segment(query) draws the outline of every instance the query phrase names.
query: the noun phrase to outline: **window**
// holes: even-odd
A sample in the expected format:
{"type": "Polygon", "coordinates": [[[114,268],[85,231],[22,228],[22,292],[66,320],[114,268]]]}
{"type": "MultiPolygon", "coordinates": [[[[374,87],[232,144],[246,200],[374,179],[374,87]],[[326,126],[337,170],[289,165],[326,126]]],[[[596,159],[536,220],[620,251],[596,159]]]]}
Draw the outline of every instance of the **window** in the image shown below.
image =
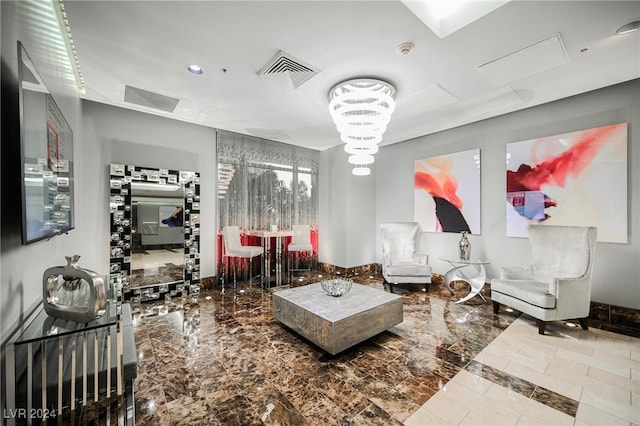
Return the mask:
{"type": "Polygon", "coordinates": [[[317,175],[319,159],[318,151],[234,133],[219,131],[217,138],[218,178],[218,212],[219,228],[229,225],[236,225],[243,229],[267,229],[271,225],[277,225],[282,229],[288,229],[294,224],[308,224],[315,228],[317,223],[317,175]]]}

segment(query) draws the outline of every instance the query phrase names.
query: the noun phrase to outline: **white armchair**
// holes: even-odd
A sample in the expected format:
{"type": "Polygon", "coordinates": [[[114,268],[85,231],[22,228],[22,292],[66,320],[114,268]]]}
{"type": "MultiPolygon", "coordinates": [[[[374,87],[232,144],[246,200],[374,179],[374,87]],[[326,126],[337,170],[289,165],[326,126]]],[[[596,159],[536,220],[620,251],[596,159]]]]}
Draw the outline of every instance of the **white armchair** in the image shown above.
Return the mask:
{"type": "Polygon", "coordinates": [[[500,303],[516,309],[537,319],[539,334],[544,334],[547,322],[557,320],[578,319],[583,329],[588,330],[587,318],[589,314],[591,298],[591,280],[596,243],[597,229],[593,227],[535,225],[529,225],[527,230],[532,250],[532,261],[528,268],[511,267],[501,268],[500,278],[491,279],[491,295],[495,314],[499,313],[500,303]]]}
{"type": "Polygon", "coordinates": [[[424,284],[426,292],[431,281],[431,268],[428,264],[428,255],[419,253],[417,251],[418,238],[420,233],[420,225],[416,222],[400,222],[396,223],[381,223],[381,230],[382,252],[383,257],[382,262],[382,271],[385,282],[389,284],[390,290],[393,293],[393,285],[401,283],[411,283],[424,284]]]}

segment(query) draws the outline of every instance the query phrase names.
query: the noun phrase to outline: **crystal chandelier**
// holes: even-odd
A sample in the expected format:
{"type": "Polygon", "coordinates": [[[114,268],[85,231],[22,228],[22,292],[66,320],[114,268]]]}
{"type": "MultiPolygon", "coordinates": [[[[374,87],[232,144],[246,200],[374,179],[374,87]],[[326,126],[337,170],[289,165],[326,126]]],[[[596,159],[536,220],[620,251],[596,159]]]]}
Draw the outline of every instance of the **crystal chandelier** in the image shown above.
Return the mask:
{"type": "Polygon", "coordinates": [[[345,145],[345,150],[349,155],[349,163],[355,165],[351,173],[362,176],[371,174],[368,166],[374,162],[374,155],[378,150],[378,145],[382,140],[382,136],[394,110],[396,90],[392,85],[382,80],[361,78],[345,81],[334,86],[329,92],[329,111],[345,145]]]}
{"type": "Polygon", "coordinates": [[[217,187],[218,191],[218,198],[225,198],[227,191],[235,173],[234,165],[228,164],[218,163],[218,183],[217,187]]]}

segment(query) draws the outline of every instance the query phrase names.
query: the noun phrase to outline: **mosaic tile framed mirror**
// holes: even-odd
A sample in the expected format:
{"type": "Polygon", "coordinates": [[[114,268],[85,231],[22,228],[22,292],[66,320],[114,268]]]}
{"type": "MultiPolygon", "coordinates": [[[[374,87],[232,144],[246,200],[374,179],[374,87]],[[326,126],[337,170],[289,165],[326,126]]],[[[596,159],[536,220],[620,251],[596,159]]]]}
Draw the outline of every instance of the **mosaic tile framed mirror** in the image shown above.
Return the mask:
{"type": "Polygon", "coordinates": [[[118,164],[110,164],[110,200],[109,204],[110,222],[110,276],[112,281],[119,281],[122,287],[122,299],[142,302],[175,296],[182,296],[200,293],[200,195],[199,172],[182,171],[118,164]]]}

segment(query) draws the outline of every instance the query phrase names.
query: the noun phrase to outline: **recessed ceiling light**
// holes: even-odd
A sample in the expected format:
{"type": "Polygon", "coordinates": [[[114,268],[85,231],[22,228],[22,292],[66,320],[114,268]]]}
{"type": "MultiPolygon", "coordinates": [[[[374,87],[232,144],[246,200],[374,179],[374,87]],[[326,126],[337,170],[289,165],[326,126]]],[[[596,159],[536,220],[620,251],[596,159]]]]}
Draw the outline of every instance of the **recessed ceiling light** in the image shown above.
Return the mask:
{"type": "Polygon", "coordinates": [[[620,34],[625,34],[630,32],[637,31],[640,29],[640,21],[634,21],[624,25],[617,29],[617,34],[622,35],[620,34]]]}
{"type": "Polygon", "coordinates": [[[191,64],[186,67],[186,68],[189,72],[196,75],[200,75],[204,73],[204,71],[200,66],[193,64],[191,64]]]}
{"type": "Polygon", "coordinates": [[[133,189],[144,190],[151,190],[167,192],[171,192],[176,191],[182,187],[176,184],[162,184],[150,182],[132,182],[131,185],[133,189]]]}

